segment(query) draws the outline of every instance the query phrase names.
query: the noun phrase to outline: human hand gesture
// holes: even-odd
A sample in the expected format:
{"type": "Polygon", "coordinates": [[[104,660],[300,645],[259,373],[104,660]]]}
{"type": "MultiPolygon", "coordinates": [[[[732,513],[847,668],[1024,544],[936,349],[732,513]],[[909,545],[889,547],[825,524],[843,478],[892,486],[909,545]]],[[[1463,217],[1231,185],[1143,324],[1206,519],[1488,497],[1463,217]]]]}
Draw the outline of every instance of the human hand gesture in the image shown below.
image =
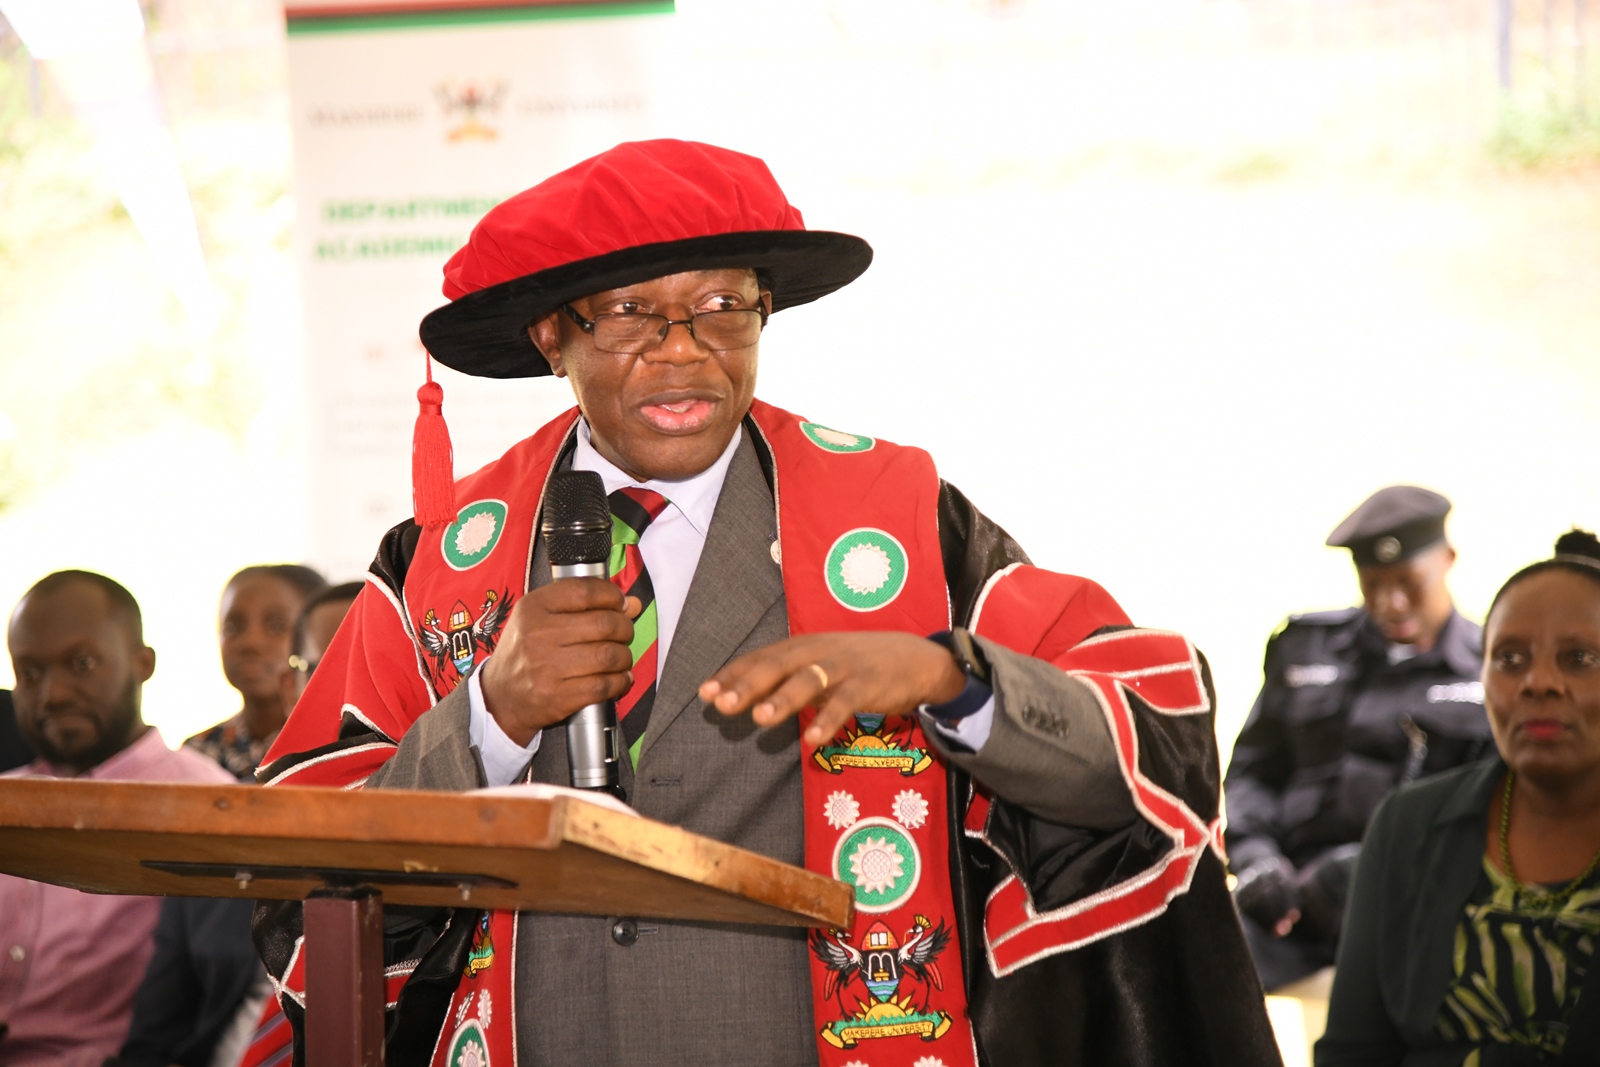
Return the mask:
{"type": "Polygon", "coordinates": [[[967,679],[952,654],[938,643],[903,632],[839,632],[793,637],[737,658],[700,686],[699,697],[724,715],[733,716],[750,709],[754,721],[765,728],[777,725],[807,706],[815,706],[819,712],[803,737],[806,744],[821,745],[837,734],[857,714],[904,715],[923,704],[945,703],[961,694],[967,679]]]}

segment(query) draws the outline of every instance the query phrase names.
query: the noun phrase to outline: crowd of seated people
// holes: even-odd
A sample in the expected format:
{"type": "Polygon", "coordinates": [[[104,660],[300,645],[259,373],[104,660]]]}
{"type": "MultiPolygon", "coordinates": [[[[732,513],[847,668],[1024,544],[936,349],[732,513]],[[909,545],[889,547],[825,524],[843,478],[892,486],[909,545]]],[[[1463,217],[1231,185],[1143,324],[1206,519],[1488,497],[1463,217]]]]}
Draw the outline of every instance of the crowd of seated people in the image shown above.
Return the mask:
{"type": "MultiPolygon", "coordinates": [[[[360,583],[330,586],[310,567],[279,565],[246,568],[230,580],[223,593],[218,630],[224,673],[242,699],[239,713],[173,749],[143,717],[140,692],[156,668],[156,651],[145,644],[139,603],[120,583],[90,571],[62,571],[46,576],[28,590],[11,614],[6,639],[16,679],[14,692],[0,691],[0,762],[4,775],[165,782],[247,783],[359,589],[360,583]]],[[[270,985],[250,937],[251,901],[93,895],[0,874],[0,1063],[10,1067],[99,1067],[106,1062],[191,1067],[237,1067],[245,1058],[270,1000],[270,985]]]]}
{"type": "MultiPolygon", "coordinates": [[[[1600,869],[1600,540],[1578,530],[1559,538],[1554,556],[1522,568],[1499,589],[1481,629],[1457,612],[1445,581],[1456,555],[1443,534],[1449,501],[1427,490],[1395,485],[1369,497],[1327,540],[1352,552],[1362,606],[1289,619],[1268,644],[1265,685],[1238,740],[1226,781],[1229,852],[1241,920],[1266,992],[1333,966],[1329,1027],[1315,1050],[1316,1064],[1463,1065],[1600,1063],[1600,869]]],[[[248,783],[362,586],[329,584],[307,566],[247,566],[226,583],[217,618],[223,672],[240,697],[236,713],[172,749],[142,718],[139,689],[156,668],[133,596],[110,578],[74,570],[44,577],[17,604],[7,632],[17,691],[0,694],[0,770],[10,775],[248,783]]],[[[291,1055],[288,1028],[250,937],[251,901],[97,896],[0,875],[0,1064],[276,1067],[291,1055]]]]}

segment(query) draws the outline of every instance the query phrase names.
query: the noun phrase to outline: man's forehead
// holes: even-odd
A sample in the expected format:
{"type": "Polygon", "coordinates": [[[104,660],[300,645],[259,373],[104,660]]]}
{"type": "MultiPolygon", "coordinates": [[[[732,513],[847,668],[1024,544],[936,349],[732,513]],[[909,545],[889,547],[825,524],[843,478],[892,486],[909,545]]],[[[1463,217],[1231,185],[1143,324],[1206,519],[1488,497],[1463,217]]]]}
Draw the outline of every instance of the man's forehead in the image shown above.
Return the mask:
{"type": "Polygon", "coordinates": [[[81,639],[86,641],[102,636],[108,624],[121,622],[116,609],[106,594],[90,582],[72,582],[57,588],[30,592],[16,607],[10,619],[8,635],[12,644],[35,639],[55,641],[81,639]]]}
{"type": "Polygon", "coordinates": [[[1446,545],[1440,544],[1401,561],[1387,564],[1357,564],[1356,568],[1363,581],[1374,582],[1386,580],[1402,580],[1433,575],[1438,569],[1438,563],[1448,550],[1446,545]]]}
{"type": "Polygon", "coordinates": [[[742,286],[758,284],[755,268],[720,268],[714,269],[680,272],[636,282],[591,294],[584,299],[595,300],[647,289],[742,286]]]}

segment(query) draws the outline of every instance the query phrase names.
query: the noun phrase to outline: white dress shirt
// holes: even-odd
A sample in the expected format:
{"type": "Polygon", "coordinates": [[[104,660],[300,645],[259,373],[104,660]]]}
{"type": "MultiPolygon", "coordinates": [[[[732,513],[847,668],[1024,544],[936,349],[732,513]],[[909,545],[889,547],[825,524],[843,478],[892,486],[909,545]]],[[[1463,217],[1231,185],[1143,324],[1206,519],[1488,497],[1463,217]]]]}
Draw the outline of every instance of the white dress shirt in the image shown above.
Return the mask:
{"type": "MultiPolygon", "coordinates": [[[[729,466],[743,436],[736,433],[724,451],[708,469],[683,481],[637,481],[608,461],[594,448],[586,420],[579,419],[572,469],[600,473],[607,494],[626,487],[642,487],[658,492],[669,504],[648,526],[639,540],[639,549],[653,586],[657,613],[658,674],[664,666],[729,466]]],[[[518,746],[489,714],[481,691],[482,663],[467,680],[470,705],[469,738],[479,750],[490,787],[514,782],[538,750],[542,734],[536,734],[527,746],[518,746]]],[[[936,722],[934,727],[976,751],[988,737],[993,707],[992,700],[983,709],[951,726],[936,722]]]]}

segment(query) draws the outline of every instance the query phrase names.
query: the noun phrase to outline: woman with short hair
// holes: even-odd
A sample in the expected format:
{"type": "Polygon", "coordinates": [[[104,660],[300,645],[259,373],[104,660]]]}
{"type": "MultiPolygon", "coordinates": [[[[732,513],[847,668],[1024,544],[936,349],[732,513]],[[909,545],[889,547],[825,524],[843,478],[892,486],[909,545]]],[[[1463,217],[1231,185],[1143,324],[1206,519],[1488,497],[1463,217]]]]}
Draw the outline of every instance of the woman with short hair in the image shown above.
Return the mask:
{"type": "Polygon", "coordinates": [[[212,758],[246,784],[255,784],[254,772],[286,720],[296,694],[290,661],[296,624],[309,600],[327,585],[322,575],[310,567],[292,563],[248,566],[231,577],[222,594],[218,621],[219,647],[225,678],[240,694],[243,706],[235,715],[185,740],[184,746],[212,758]]]}
{"type": "Polygon", "coordinates": [[[1484,691],[1498,756],[1419,783],[1388,798],[1373,818],[1359,863],[1339,953],[1327,1030],[1314,1056],[1318,1066],[1387,1064],[1492,1067],[1496,1065],[1600,1063],[1600,966],[1593,965],[1600,924],[1600,540],[1576,529],[1557,540],[1555,555],[1516,572],[1495,597],[1485,624],[1484,691]]]}

